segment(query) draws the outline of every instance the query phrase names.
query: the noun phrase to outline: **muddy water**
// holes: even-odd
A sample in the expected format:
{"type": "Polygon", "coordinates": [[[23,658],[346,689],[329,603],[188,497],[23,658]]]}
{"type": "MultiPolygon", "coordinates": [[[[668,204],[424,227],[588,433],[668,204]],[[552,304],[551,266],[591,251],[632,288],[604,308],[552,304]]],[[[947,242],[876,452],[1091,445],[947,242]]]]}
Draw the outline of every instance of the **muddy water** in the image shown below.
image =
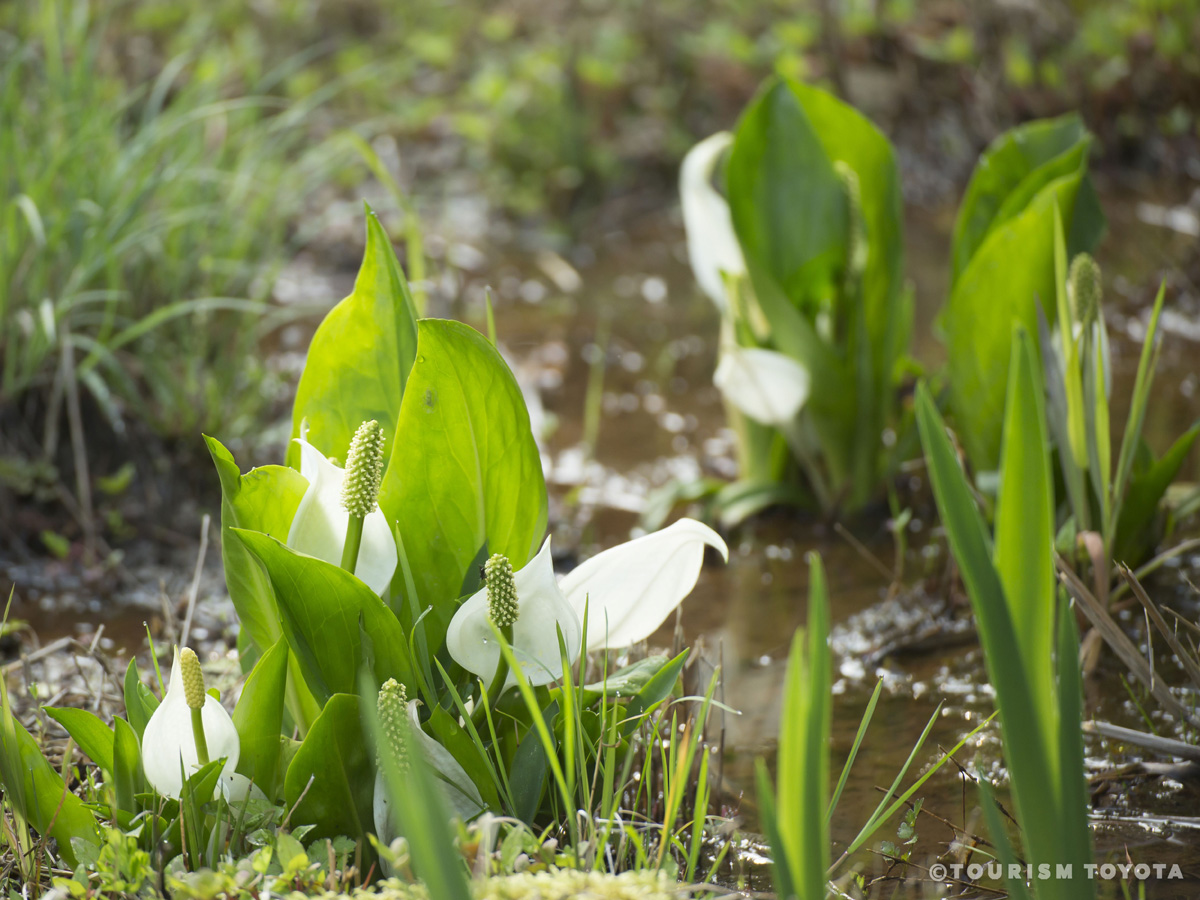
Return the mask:
{"type": "MultiPolygon", "coordinates": [[[[734,476],[733,445],[711,377],[716,354],[717,312],[694,290],[679,222],[661,215],[567,253],[520,252],[495,262],[458,251],[459,267],[434,286],[432,312],[483,325],[484,287],[494,289],[501,343],[532,399],[551,490],[556,545],[572,556],[585,556],[630,537],[651,491],[673,479],[734,476]]],[[[932,716],[937,718],[911,772],[919,772],[992,712],[981,655],[968,632],[935,632],[911,653],[900,647],[945,601],[939,586],[948,561],[928,523],[919,513],[908,526],[907,551],[899,563],[883,515],[849,525],[860,547],[813,521],[767,517],[730,536],[731,563],[707,566],[680,619],[682,633],[709,665],[723,668],[725,703],[741,712],[724,716],[726,752],[720,766],[730,807],[754,827],[753,760],[773,757],[784,660],[792,632],[805,621],[806,553],[819,552],[828,568],[835,622],[834,768],[839,771],[877,678],[884,678],[885,690],[834,821],[834,838],[841,847],[851,840],[893,779],[932,716]]],[[[1099,257],[1107,266],[1116,373],[1115,421],[1123,417],[1148,301],[1159,272],[1188,260],[1195,270],[1194,238],[1142,223],[1138,203],[1166,201],[1142,186],[1135,194],[1105,190],[1111,231],[1099,257]]],[[[1198,840],[1180,818],[1196,810],[1194,787],[1170,781],[1140,784],[1121,796],[1097,798],[1097,815],[1115,820],[1097,830],[1101,850],[1151,862],[1182,862],[1198,873],[1198,840]],[[1174,824],[1153,824],[1140,813],[1167,816],[1174,824]]],[[[1195,285],[1173,274],[1176,297],[1147,429],[1156,450],[1200,416],[1196,381],[1200,298],[1195,285]]],[[[18,616],[31,620],[44,642],[67,631],[91,632],[103,622],[108,647],[136,649],[143,643],[142,621],[162,615],[157,583],[132,608],[95,605],[83,584],[68,617],[50,588],[40,589],[18,573],[18,616]]],[[[933,366],[944,354],[931,325],[944,295],[953,209],[910,211],[907,224],[907,270],[918,296],[916,356],[933,366]]],[[[956,837],[951,825],[979,834],[975,791],[950,767],[921,789],[927,815],[920,820],[913,860],[930,861],[956,837]]],[[[1143,724],[1114,664],[1106,663],[1089,687],[1089,714],[1132,726],[1143,724]]],[[[1002,777],[998,732],[991,725],[955,756],[962,766],[1002,777]]],[[[1200,570],[1200,560],[1186,560],[1159,580],[1158,589],[1186,604],[1188,573],[1200,570]]],[[[212,600],[201,624],[220,648],[228,639],[228,609],[212,600]]],[[[1093,740],[1087,747],[1098,768],[1123,759],[1121,749],[1093,740]]],[[[160,593],[182,597],[191,561],[182,560],[160,593]]],[[[1154,887],[1147,896],[1180,897],[1200,894],[1200,883],[1154,887]]],[[[867,874],[884,874],[884,863],[865,854],[857,862],[867,874]]],[[[210,570],[200,597],[219,595],[219,574],[210,570]]],[[[346,273],[322,277],[332,293],[345,292],[346,273]]],[[[943,619],[964,624],[963,612],[950,603],[943,619]]],[[[870,844],[895,837],[890,824],[870,844]]],[[[919,475],[913,475],[912,495],[923,496],[919,475]]],[[[671,643],[671,624],[655,640],[671,643]]],[[[930,886],[903,888],[916,897],[930,886]]]]}
{"type": "MultiPolygon", "coordinates": [[[[708,567],[682,613],[682,631],[710,663],[723,665],[725,701],[742,714],[725,716],[725,785],[753,824],[753,759],[773,756],[784,662],[790,634],[805,620],[806,553],[819,551],[830,574],[838,668],[834,713],[834,767],[840,770],[878,677],[887,685],[834,821],[834,839],[841,845],[851,841],[896,775],[932,716],[936,721],[907,781],[974,728],[993,710],[982,658],[969,633],[924,640],[924,652],[880,654],[897,635],[916,631],[942,599],[923,593],[946,569],[944,553],[920,515],[911,524],[897,597],[893,540],[882,517],[851,524],[861,549],[819,525],[785,518],[760,521],[732,536],[730,565],[708,567]]],[[[512,274],[498,306],[502,340],[525,378],[537,386],[552,426],[543,441],[559,527],[584,554],[627,538],[649,490],[672,477],[729,476],[734,470],[720,399],[711,383],[718,315],[693,289],[679,226],[658,220],[575,259],[584,287],[579,294],[530,288],[527,275],[512,274]],[[596,394],[597,371],[603,374],[598,433],[591,453],[584,443],[588,384],[596,394]]],[[[1169,272],[1174,295],[1146,437],[1158,451],[1200,416],[1197,377],[1196,288],[1177,269],[1195,263],[1195,238],[1144,223],[1138,204],[1169,201],[1143,189],[1137,192],[1105,191],[1111,231],[1098,256],[1106,267],[1115,366],[1114,421],[1124,420],[1147,312],[1160,272],[1169,272]]],[[[1186,819],[1195,810],[1195,785],[1164,781],[1137,785],[1120,796],[1096,799],[1098,848],[1104,853],[1150,862],[1182,862],[1185,871],[1200,873],[1200,844],[1186,819]],[[1165,817],[1174,825],[1139,817],[1142,812],[1165,817]]],[[[944,296],[953,209],[911,211],[907,223],[908,269],[918,297],[915,355],[933,366],[944,356],[931,325],[944,296]]],[[[919,821],[914,860],[928,861],[957,837],[952,825],[980,835],[976,792],[951,765],[921,789],[926,816],[919,821]]],[[[1117,666],[1106,662],[1088,688],[1089,715],[1137,727],[1144,725],[1117,666]]],[[[1004,779],[997,727],[990,725],[955,756],[963,767],[1004,779]]],[[[1193,558],[1159,579],[1159,593],[1189,603],[1188,573],[1200,564],[1193,558]]],[[[1121,748],[1092,739],[1087,750],[1098,770],[1125,759],[1121,748]]],[[[1200,893],[1200,881],[1151,886],[1147,897],[1185,897],[1200,893]]],[[[882,876],[888,867],[863,855],[864,871],[882,876]]],[[[896,837],[889,825],[871,843],[896,837]]],[[[656,637],[665,644],[673,637],[669,625],[656,637]]],[[[455,311],[470,318],[469,302],[455,311]]]]}

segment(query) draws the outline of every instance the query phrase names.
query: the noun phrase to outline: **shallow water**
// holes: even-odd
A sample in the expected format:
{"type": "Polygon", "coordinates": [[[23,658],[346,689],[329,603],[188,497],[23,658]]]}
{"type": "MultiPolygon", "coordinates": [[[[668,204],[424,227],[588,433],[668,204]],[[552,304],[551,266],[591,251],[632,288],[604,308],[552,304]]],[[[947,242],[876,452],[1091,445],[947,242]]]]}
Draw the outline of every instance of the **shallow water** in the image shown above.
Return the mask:
{"type": "MultiPolygon", "coordinates": [[[[628,538],[651,491],[673,478],[734,477],[733,444],[711,376],[716,354],[717,313],[694,289],[679,223],[664,214],[603,236],[561,258],[546,251],[515,252],[495,263],[457,250],[464,267],[438,282],[430,311],[482,325],[485,286],[494,289],[500,342],[532,399],[534,422],[541,427],[557,548],[583,556],[628,538]],[[590,383],[599,415],[589,427],[587,410],[590,383]]],[[[785,657],[792,632],[805,621],[806,553],[819,552],[828,569],[835,625],[834,769],[840,770],[877,677],[886,680],[883,696],[834,820],[834,840],[843,847],[874,808],[936,710],[937,719],[907,781],[992,712],[981,654],[969,633],[932,632],[912,653],[887,646],[932,621],[931,607],[949,605],[944,620],[965,623],[962,609],[939,596],[946,555],[920,514],[911,521],[899,579],[893,578],[894,542],[881,515],[849,525],[861,548],[816,522],[767,516],[730,536],[731,560],[725,567],[710,561],[680,617],[683,634],[708,666],[722,666],[724,701],[741,713],[724,716],[725,752],[721,767],[728,805],[754,827],[753,760],[773,756],[785,657]]],[[[1160,271],[1195,261],[1195,238],[1143,223],[1138,204],[1164,201],[1151,186],[1103,190],[1111,231],[1099,254],[1109,283],[1107,313],[1114,338],[1115,422],[1123,421],[1148,300],[1160,271]]],[[[94,599],[95,586],[81,582],[69,597],[28,567],[7,572],[18,585],[15,616],[30,621],[44,643],[64,633],[91,633],[103,622],[105,647],[138,649],[144,641],[143,621],[165,618],[160,593],[176,601],[185,593],[191,562],[181,556],[180,565],[145,573],[138,594],[116,587],[117,605],[94,599]]],[[[1148,783],[1096,806],[1126,820],[1099,828],[1100,848],[1151,862],[1183,861],[1200,870],[1200,839],[1192,826],[1164,826],[1142,815],[1177,816],[1196,808],[1193,784],[1148,783]]],[[[1179,275],[1146,434],[1157,450],[1200,416],[1196,363],[1200,328],[1197,287],[1179,275]]],[[[907,222],[907,268],[918,297],[915,355],[934,366],[943,355],[930,327],[945,291],[953,208],[910,210],[907,222]]],[[[925,810],[978,834],[975,790],[950,766],[919,791],[925,810]]],[[[1089,714],[1127,725],[1142,724],[1115,665],[1107,660],[1088,687],[1089,714]]],[[[956,755],[961,766],[1002,776],[998,732],[992,725],[956,755]]],[[[220,650],[228,647],[229,607],[205,599],[198,625],[220,650]]],[[[930,860],[955,837],[948,825],[923,818],[914,860],[930,860]]],[[[1200,570],[1200,558],[1190,558],[1158,578],[1157,590],[1187,603],[1189,573],[1200,570]]],[[[1120,749],[1090,738],[1088,749],[1098,768],[1125,759],[1120,749]]],[[[1148,890],[1152,897],[1194,896],[1200,886],[1175,882],[1148,890]]],[[[219,595],[219,573],[209,565],[200,597],[219,595]]],[[[322,280],[331,292],[346,289],[346,272],[322,280]]],[[[863,856],[864,872],[882,874],[885,865],[863,856]]],[[[671,644],[674,623],[668,623],[655,640],[671,644]]],[[[894,826],[886,826],[870,844],[894,838],[894,826]]],[[[284,346],[304,346],[303,332],[289,335],[284,346]]],[[[908,885],[906,895],[920,896],[932,886],[908,885]]],[[[919,475],[906,487],[921,497],[919,475]]]]}

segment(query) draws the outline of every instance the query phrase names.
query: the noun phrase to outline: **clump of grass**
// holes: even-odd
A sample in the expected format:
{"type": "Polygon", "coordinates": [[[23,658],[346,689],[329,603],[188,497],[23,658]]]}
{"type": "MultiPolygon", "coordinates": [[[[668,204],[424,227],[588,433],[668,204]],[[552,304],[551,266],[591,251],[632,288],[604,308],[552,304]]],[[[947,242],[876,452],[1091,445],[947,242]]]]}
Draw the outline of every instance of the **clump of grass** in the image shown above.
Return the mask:
{"type": "Polygon", "coordinates": [[[269,305],[272,273],[286,258],[292,227],[333,159],[324,145],[310,146],[305,118],[323,94],[301,105],[287,105],[266,95],[274,76],[266,73],[250,96],[228,96],[219,68],[195,65],[187,55],[169,60],[152,83],[127,85],[108,51],[100,7],[56,1],[15,6],[0,23],[0,122],[0,353],[0,411],[42,394],[54,411],[68,380],[77,381],[118,429],[125,416],[141,419],[163,436],[191,435],[200,430],[249,431],[263,400],[264,365],[253,349],[284,315],[269,305]]]}

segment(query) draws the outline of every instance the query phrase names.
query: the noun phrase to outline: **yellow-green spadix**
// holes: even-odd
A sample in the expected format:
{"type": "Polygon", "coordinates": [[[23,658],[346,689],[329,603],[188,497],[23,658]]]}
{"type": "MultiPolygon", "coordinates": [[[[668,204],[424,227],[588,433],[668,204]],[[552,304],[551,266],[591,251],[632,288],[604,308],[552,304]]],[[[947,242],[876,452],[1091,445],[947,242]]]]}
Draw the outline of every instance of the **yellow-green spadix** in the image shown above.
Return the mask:
{"type": "MultiPolygon", "coordinates": [[[[346,473],[306,440],[298,438],[301,451],[301,474],[309,484],[299,504],[287,538],[287,546],[335,565],[341,564],[350,518],[344,499],[346,473]]],[[[383,594],[389,585],[398,563],[398,555],[393,536],[383,513],[375,508],[363,517],[362,538],[354,573],[377,594],[383,594]]]]}

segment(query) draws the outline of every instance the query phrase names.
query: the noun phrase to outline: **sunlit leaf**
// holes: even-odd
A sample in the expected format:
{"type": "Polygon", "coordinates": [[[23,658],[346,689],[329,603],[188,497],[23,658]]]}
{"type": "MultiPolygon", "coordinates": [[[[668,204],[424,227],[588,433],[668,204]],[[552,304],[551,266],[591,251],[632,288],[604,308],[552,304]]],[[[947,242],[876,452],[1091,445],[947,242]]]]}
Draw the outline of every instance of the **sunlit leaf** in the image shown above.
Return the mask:
{"type": "MultiPolygon", "coordinates": [[[[313,337],[294,403],[292,437],[301,437],[302,424],[307,421],[307,439],[325,455],[344,461],[353,434],[364,421],[375,419],[382,425],[390,450],[408,377],[417,352],[416,314],[406,280],[391,245],[376,215],[368,209],[366,248],[353,292],[328,313],[313,337]]],[[[292,443],[288,450],[288,465],[299,469],[299,449],[292,443]]]]}
{"type": "MultiPolygon", "coordinates": [[[[458,322],[426,319],[419,323],[418,351],[400,413],[398,434],[380,494],[380,507],[400,531],[421,606],[443,605],[457,599],[469,567],[486,544],[487,552],[507,555],[515,570],[521,568],[541,546],[547,519],[547,497],[540,458],[518,384],[494,347],[480,333],[458,322]]],[[[401,578],[395,579],[393,591],[406,589],[401,578]]]]}

